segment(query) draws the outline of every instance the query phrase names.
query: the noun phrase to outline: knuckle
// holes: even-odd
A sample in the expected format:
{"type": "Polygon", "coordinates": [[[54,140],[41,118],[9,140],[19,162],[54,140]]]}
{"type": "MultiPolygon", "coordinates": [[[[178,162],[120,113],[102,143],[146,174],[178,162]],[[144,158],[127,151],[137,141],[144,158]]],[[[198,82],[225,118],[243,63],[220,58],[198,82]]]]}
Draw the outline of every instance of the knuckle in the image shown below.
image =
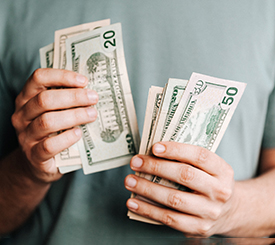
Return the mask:
{"type": "Polygon", "coordinates": [[[219,200],[223,201],[221,202],[226,202],[231,198],[232,194],[232,192],[233,192],[231,188],[227,187],[222,187],[224,188],[220,188],[218,191],[219,200]]]}
{"type": "Polygon", "coordinates": [[[19,134],[18,135],[18,141],[20,145],[22,150],[28,159],[31,159],[31,155],[33,146],[33,142],[31,142],[31,141],[27,139],[26,134],[27,133],[23,132],[19,134]]]}
{"type": "Polygon", "coordinates": [[[145,196],[147,197],[150,196],[151,192],[151,190],[150,186],[145,186],[143,190],[144,197],[145,196]]]}
{"type": "Polygon", "coordinates": [[[38,118],[38,124],[40,129],[41,127],[41,129],[46,131],[51,129],[53,127],[54,123],[54,122],[51,117],[52,116],[50,116],[47,114],[43,114],[39,117],[38,118]]]}
{"type": "Polygon", "coordinates": [[[168,226],[170,226],[174,223],[174,219],[172,215],[170,213],[166,212],[165,211],[161,218],[160,222],[168,226]]]}
{"type": "Polygon", "coordinates": [[[150,218],[151,217],[151,213],[150,209],[146,208],[145,211],[144,209],[142,214],[145,218],[146,217],[150,218]]]}
{"type": "Polygon", "coordinates": [[[170,193],[168,197],[168,205],[171,207],[176,209],[177,208],[181,207],[183,204],[183,202],[179,194],[177,193],[170,193]]]}
{"type": "Polygon", "coordinates": [[[24,132],[20,133],[18,135],[18,141],[21,146],[25,146],[26,137],[24,132]]]}
{"type": "Polygon", "coordinates": [[[197,231],[199,235],[205,237],[209,237],[211,235],[210,230],[211,232],[212,224],[211,226],[210,222],[201,222],[199,227],[198,227],[197,231]]]}
{"type": "Polygon", "coordinates": [[[77,122],[82,122],[88,120],[86,119],[90,117],[89,116],[88,113],[86,109],[78,108],[80,109],[76,109],[71,111],[72,115],[72,123],[77,124],[79,123],[77,122]]]}
{"type": "Polygon", "coordinates": [[[74,143],[77,137],[72,131],[70,131],[64,134],[65,139],[64,137],[65,142],[68,142],[69,144],[74,143]]]}
{"type": "Polygon", "coordinates": [[[73,90],[70,92],[70,96],[69,98],[71,103],[76,104],[77,104],[86,97],[86,95],[82,93],[80,92],[82,91],[77,90],[73,90]]]}
{"type": "Polygon", "coordinates": [[[47,139],[42,142],[42,149],[44,152],[45,153],[48,155],[50,155],[54,152],[54,148],[52,143],[50,139],[50,138],[47,139]]]}
{"type": "Polygon", "coordinates": [[[80,91],[84,91],[83,92],[85,95],[85,99],[86,101],[90,101],[89,94],[89,90],[87,89],[83,90],[80,91]]]}
{"type": "Polygon", "coordinates": [[[75,74],[70,71],[66,70],[63,69],[61,72],[61,80],[64,81],[69,81],[73,79],[75,75],[75,74]],[[73,78],[72,76],[73,73],[73,78]]]}
{"type": "Polygon", "coordinates": [[[187,165],[183,165],[182,167],[181,165],[180,172],[180,182],[184,183],[188,183],[195,179],[195,173],[192,167],[187,165]]]}
{"type": "Polygon", "coordinates": [[[18,114],[16,113],[14,113],[11,118],[11,120],[13,127],[17,129],[18,128],[20,123],[18,114]]]}
{"type": "Polygon", "coordinates": [[[37,69],[33,72],[32,79],[33,77],[33,80],[37,83],[41,83],[39,81],[42,79],[43,75],[43,69],[39,68],[37,69]]]}
{"type": "Polygon", "coordinates": [[[196,163],[199,165],[204,165],[207,161],[209,153],[210,152],[206,149],[202,147],[199,147],[197,158],[196,163]]]}
{"type": "Polygon", "coordinates": [[[196,163],[199,165],[204,165],[207,161],[209,153],[210,152],[206,149],[202,147],[199,147],[197,158],[196,163]]]}
{"type": "Polygon", "coordinates": [[[50,103],[51,105],[52,99],[50,98],[50,94],[46,91],[43,91],[37,95],[37,103],[40,108],[42,108],[46,109],[50,108],[50,103]]]}
{"type": "Polygon", "coordinates": [[[157,159],[155,158],[150,158],[149,162],[150,164],[149,166],[151,174],[152,173],[159,173],[159,164],[157,159]]]}
{"type": "Polygon", "coordinates": [[[82,96],[80,95],[79,94],[78,90],[76,91],[77,90],[73,91],[72,98],[72,102],[76,103],[79,102],[82,96]]]}
{"type": "Polygon", "coordinates": [[[210,219],[214,221],[218,220],[219,216],[220,218],[221,213],[221,209],[217,207],[218,208],[213,208],[210,210],[209,217],[212,218],[210,219]]]}

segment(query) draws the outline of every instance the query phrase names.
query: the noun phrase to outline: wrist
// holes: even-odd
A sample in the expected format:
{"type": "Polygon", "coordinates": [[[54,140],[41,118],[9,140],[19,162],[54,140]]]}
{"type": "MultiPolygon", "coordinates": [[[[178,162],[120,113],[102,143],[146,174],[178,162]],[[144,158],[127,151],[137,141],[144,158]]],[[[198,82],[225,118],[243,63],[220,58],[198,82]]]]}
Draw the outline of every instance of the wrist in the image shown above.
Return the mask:
{"type": "Polygon", "coordinates": [[[13,151],[8,157],[7,155],[7,160],[4,159],[2,166],[2,172],[5,173],[5,172],[15,177],[9,181],[13,185],[21,186],[28,189],[33,187],[38,188],[46,188],[50,186],[50,182],[45,180],[39,176],[38,172],[34,167],[28,160],[25,155],[22,151],[20,147],[19,147],[13,151]],[[9,164],[5,164],[6,161],[9,164]]]}
{"type": "Polygon", "coordinates": [[[219,235],[232,236],[238,236],[238,231],[240,227],[239,226],[241,217],[241,213],[238,213],[238,208],[240,204],[241,198],[239,195],[238,190],[238,184],[239,183],[235,182],[233,190],[233,193],[228,203],[228,207],[226,213],[225,211],[224,217],[221,222],[220,228],[218,233],[219,235]]]}
{"type": "Polygon", "coordinates": [[[52,164],[42,163],[36,164],[39,166],[37,166],[29,161],[26,156],[19,147],[16,151],[15,157],[16,157],[15,161],[17,165],[20,164],[20,167],[22,172],[27,179],[33,184],[44,186],[50,185],[52,182],[56,181],[62,177],[62,173],[61,175],[55,165],[53,169],[52,164]],[[49,165],[51,166],[51,170],[49,170],[49,165]]]}
{"type": "Polygon", "coordinates": [[[30,171],[29,167],[26,166],[26,162],[22,156],[22,152],[20,153],[21,150],[18,148],[3,159],[1,160],[0,165],[0,218],[0,234],[5,234],[15,230],[17,228],[24,223],[31,214],[43,199],[47,193],[51,185],[50,183],[46,183],[37,179],[30,171]]]}

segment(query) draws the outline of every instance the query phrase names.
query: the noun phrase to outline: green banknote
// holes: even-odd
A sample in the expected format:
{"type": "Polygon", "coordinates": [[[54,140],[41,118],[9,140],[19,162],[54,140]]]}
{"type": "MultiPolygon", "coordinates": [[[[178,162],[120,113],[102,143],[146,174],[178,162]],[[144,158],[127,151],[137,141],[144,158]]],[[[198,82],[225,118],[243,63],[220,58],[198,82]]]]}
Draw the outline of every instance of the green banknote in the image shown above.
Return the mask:
{"type": "Polygon", "coordinates": [[[163,139],[165,141],[172,141],[191,144],[201,146],[213,152],[215,152],[220,142],[231,119],[247,84],[239,82],[216,78],[196,73],[193,73],[187,86],[181,101],[168,129],[163,139]]]}
{"type": "Polygon", "coordinates": [[[163,95],[161,106],[159,111],[158,114],[156,126],[154,129],[154,133],[150,140],[150,143],[147,149],[147,154],[150,154],[150,150],[153,144],[162,140],[173,118],[179,103],[184,92],[187,84],[189,82],[186,80],[178,79],[174,79],[170,78],[167,83],[165,88],[164,97],[163,95]]]}
{"type": "Polygon", "coordinates": [[[81,34],[66,40],[67,65],[67,69],[77,72],[86,76],[89,80],[87,88],[95,90],[99,95],[99,101],[96,106],[98,117],[95,122],[80,126],[83,133],[82,140],[78,142],[79,149],[84,173],[87,174],[117,167],[128,164],[132,156],[137,153],[139,145],[139,135],[135,111],[125,62],[122,38],[121,24],[118,23],[81,34]]]}
{"type": "Polygon", "coordinates": [[[67,39],[71,37],[76,36],[81,34],[101,27],[104,26],[110,25],[110,21],[111,20],[107,19],[106,20],[102,20],[83,24],[55,31],[54,53],[54,55],[53,68],[62,69],[66,69],[66,39],[67,39]]]}
{"type": "Polygon", "coordinates": [[[53,68],[54,51],[54,43],[52,43],[44,47],[40,48],[39,52],[40,54],[40,62],[41,68],[53,68]]]}
{"type": "MultiPolygon", "coordinates": [[[[54,54],[53,64],[52,68],[62,69],[66,69],[66,39],[92,30],[104,26],[110,25],[110,19],[105,19],[107,20],[102,20],[94,22],[87,23],[55,31],[54,54]]],[[[65,173],[73,171],[82,168],[82,164],[79,151],[76,143],[70,147],[64,150],[59,154],[55,157],[56,165],[61,173],[65,173]]]]}
{"type": "MultiPolygon", "coordinates": [[[[160,109],[159,118],[155,124],[156,133],[153,137],[151,147],[153,143],[160,141],[172,141],[200,146],[209,150],[215,152],[222,138],[246,87],[245,83],[216,78],[196,73],[193,73],[185,89],[182,91],[183,95],[179,95],[179,100],[173,96],[173,90],[166,89],[163,99],[170,98],[167,102],[162,103],[163,108],[160,109]]],[[[171,181],[155,176],[144,174],[139,175],[151,181],[168,187],[186,191],[192,191],[192,190],[171,181]]],[[[132,219],[150,223],[158,223],[151,220],[129,212],[128,216],[132,219]]],[[[145,200],[144,198],[137,196],[135,197],[145,200]]],[[[171,87],[176,88],[176,83],[171,87]]],[[[178,96],[178,90],[174,94],[178,96]]],[[[146,154],[150,154],[149,150],[146,154]]]]}

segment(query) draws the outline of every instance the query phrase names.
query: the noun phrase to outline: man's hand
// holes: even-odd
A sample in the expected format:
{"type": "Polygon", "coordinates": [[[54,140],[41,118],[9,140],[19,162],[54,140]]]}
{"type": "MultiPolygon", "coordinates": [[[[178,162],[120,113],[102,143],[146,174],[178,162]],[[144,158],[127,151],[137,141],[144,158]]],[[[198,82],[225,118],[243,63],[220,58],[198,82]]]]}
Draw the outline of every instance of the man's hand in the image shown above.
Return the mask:
{"type": "Polygon", "coordinates": [[[54,156],[58,153],[76,143],[81,137],[81,130],[76,126],[94,121],[97,115],[96,110],[90,106],[96,104],[98,100],[97,92],[83,88],[88,84],[88,79],[81,75],[70,71],[54,69],[37,69],[31,76],[26,83],[23,89],[16,99],[16,110],[12,117],[13,126],[15,127],[22,150],[26,157],[26,161],[29,169],[34,178],[47,183],[57,180],[61,175],[55,165],[55,161],[54,156]],[[61,133],[57,132],[64,131],[61,133]]]}
{"type": "Polygon", "coordinates": [[[131,167],[134,171],[146,173],[158,176],[185,186],[193,190],[192,193],[182,191],[162,186],[135,175],[130,175],[125,178],[125,185],[127,189],[137,194],[147,198],[164,206],[165,207],[158,207],[135,198],[127,200],[127,207],[132,211],[138,214],[152,219],[158,221],[182,232],[187,236],[198,236],[207,237],[217,233],[221,235],[227,225],[226,220],[230,212],[233,197],[234,187],[233,170],[225,161],[215,154],[201,147],[172,142],[162,142],[154,145],[152,151],[155,156],[151,156],[139,155],[132,158],[131,163],[131,167]]]}
{"type": "Polygon", "coordinates": [[[88,82],[87,78],[76,73],[70,71],[54,69],[38,69],[33,73],[16,99],[16,109],[12,117],[12,122],[17,132],[19,143],[21,147],[12,152],[0,161],[0,235],[13,231],[25,222],[46,195],[53,181],[57,180],[62,176],[59,172],[55,164],[55,155],[78,141],[81,136],[81,130],[75,126],[94,121],[97,115],[96,110],[90,106],[96,104],[98,100],[98,96],[96,92],[90,90],[84,89],[88,82]]]}

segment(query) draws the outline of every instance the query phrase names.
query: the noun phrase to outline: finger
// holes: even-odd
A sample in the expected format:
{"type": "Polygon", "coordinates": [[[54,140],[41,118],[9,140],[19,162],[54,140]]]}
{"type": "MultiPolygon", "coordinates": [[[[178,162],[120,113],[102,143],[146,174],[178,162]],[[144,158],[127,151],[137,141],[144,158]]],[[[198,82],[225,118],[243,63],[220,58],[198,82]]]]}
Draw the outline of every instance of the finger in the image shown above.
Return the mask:
{"type": "Polygon", "coordinates": [[[174,209],[181,212],[197,216],[203,218],[208,218],[217,217],[219,209],[214,209],[210,202],[206,197],[199,195],[191,193],[181,191],[163,186],[152,182],[134,175],[130,175],[125,178],[125,186],[128,190],[148,199],[170,208],[174,209]]]}
{"type": "Polygon", "coordinates": [[[98,96],[96,92],[92,90],[88,89],[61,89],[57,90],[46,90],[41,92],[27,102],[18,113],[22,115],[28,121],[32,120],[43,113],[49,111],[65,109],[77,107],[81,107],[88,106],[96,104],[98,100],[98,96]]]}
{"type": "Polygon", "coordinates": [[[148,156],[142,155],[138,155],[131,159],[130,165],[133,170],[137,172],[141,172],[161,177],[162,178],[161,183],[165,185],[166,179],[171,181],[187,187],[204,195],[208,196],[213,199],[218,188],[220,188],[219,180],[218,179],[199,169],[194,167],[191,165],[178,162],[175,162],[164,159],[148,156]]]}
{"type": "Polygon", "coordinates": [[[126,204],[129,210],[144,217],[160,222],[170,227],[180,231],[184,233],[188,233],[196,235],[203,235],[207,236],[209,231],[209,226],[199,218],[194,216],[189,215],[177,212],[177,211],[167,209],[159,207],[153,205],[137,199],[132,198],[128,200],[126,204]]]}
{"type": "Polygon", "coordinates": [[[186,163],[188,163],[212,175],[219,175],[224,172],[226,163],[217,155],[202,147],[186,144],[174,142],[159,142],[154,145],[152,149],[153,154],[159,157],[186,163]]]}
{"type": "Polygon", "coordinates": [[[92,122],[96,119],[97,115],[96,109],[92,107],[88,107],[84,108],[79,108],[61,111],[57,111],[45,113],[38,117],[30,123],[28,127],[27,126],[27,131],[30,137],[31,137],[35,140],[39,140],[51,134],[59,131],[68,129],[79,125],[86,124],[92,122]]]}
{"type": "Polygon", "coordinates": [[[49,137],[35,145],[32,149],[32,156],[35,162],[44,162],[53,157],[57,154],[65,149],[66,149],[75,143],[80,139],[82,134],[80,129],[78,128],[73,128],[62,133],[51,137],[49,137]]]}
{"type": "Polygon", "coordinates": [[[33,97],[40,92],[49,88],[56,87],[68,87],[72,88],[74,87],[78,88],[82,88],[86,86],[89,80],[84,76],[74,72],[61,69],[41,68],[34,71],[34,72],[27,81],[24,87],[19,95],[16,100],[17,106],[20,107],[33,97]]]}

